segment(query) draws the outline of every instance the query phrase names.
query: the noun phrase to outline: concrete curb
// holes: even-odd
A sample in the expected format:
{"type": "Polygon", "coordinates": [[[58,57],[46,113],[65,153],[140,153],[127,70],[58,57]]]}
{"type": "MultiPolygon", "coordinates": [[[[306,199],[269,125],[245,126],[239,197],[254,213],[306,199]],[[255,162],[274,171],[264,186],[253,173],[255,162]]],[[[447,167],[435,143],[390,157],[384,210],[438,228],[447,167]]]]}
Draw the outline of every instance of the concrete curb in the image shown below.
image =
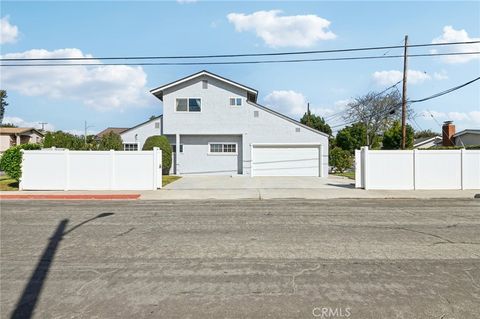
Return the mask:
{"type": "Polygon", "coordinates": [[[0,200],[136,200],[140,198],[140,194],[67,194],[63,195],[59,194],[20,194],[4,195],[0,195],[0,200]]]}

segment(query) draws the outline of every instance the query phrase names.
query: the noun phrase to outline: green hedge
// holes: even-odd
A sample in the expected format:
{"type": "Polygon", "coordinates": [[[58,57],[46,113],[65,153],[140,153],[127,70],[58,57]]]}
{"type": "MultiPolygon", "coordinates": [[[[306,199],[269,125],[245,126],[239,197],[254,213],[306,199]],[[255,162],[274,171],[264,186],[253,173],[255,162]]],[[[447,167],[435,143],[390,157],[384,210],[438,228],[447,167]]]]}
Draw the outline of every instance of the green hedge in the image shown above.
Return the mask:
{"type": "Polygon", "coordinates": [[[22,149],[27,150],[36,150],[41,149],[41,144],[20,144],[22,145],[15,146],[8,149],[4,152],[0,160],[0,169],[6,173],[9,177],[18,181],[21,176],[22,149]]]}
{"type": "Polygon", "coordinates": [[[168,175],[172,164],[172,149],[170,144],[168,140],[165,136],[155,135],[157,136],[152,136],[148,137],[143,146],[142,150],[153,150],[154,147],[159,147],[162,151],[162,171],[164,175],[168,175]]]}
{"type": "Polygon", "coordinates": [[[340,147],[335,147],[329,151],[329,162],[330,166],[332,166],[335,172],[343,173],[346,170],[352,167],[353,165],[353,157],[350,153],[349,151],[341,149],[340,147]]]}
{"type": "Polygon", "coordinates": [[[462,146],[436,146],[424,149],[418,149],[421,150],[456,150],[466,148],[464,149],[471,150],[475,150],[480,149],[480,145],[468,145],[464,147],[462,146]]]}

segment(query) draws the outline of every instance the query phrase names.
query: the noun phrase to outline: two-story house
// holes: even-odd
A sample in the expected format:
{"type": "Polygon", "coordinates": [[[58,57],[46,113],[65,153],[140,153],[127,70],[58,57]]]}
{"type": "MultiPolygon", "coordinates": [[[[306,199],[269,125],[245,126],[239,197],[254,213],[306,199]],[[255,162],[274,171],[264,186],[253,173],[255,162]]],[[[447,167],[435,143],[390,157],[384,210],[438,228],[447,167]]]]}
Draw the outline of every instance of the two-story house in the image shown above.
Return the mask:
{"type": "Polygon", "coordinates": [[[202,71],[151,90],[151,93],[163,102],[163,114],[160,126],[161,134],[168,137],[175,151],[173,172],[180,175],[193,174],[215,174],[234,175],[239,174],[255,176],[328,176],[328,135],[304,125],[288,117],[257,103],[257,90],[206,71],[202,71]]]}

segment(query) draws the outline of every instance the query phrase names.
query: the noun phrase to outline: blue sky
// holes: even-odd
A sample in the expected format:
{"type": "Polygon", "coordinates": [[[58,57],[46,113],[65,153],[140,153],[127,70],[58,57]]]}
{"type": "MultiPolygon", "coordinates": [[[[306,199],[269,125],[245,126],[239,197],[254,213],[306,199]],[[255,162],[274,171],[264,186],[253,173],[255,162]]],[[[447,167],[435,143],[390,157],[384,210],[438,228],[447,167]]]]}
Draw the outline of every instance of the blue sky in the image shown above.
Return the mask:
{"type": "MultiPolygon", "coordinates": [[[[49,57],[177,55],[272,52],[329,49],[402,44],[404,34],[408,34],[411,43],[430,43],[434,41],[455,41],[476,40],[480,38],[480,2],[273,2],[212,2],[199,0],[191,2],[145,2],[135,1],[113,2],[1,2],[2,28],[1,53],[3,57],[49,57]]],[[[48,121],[48,128],[81,133],[85,119],[93,127],[88,131],[97,132],[108,126],[130,127],[162,112],[162,104],[148,93],[150,89],[203,69],[208,70],[259,90],[259,102],[297,119],[304,111],[308,101],[314,111],[324,116],[337,112],[351,99],[373,90],[379,91],[397,82],[403,59],[251,65],[183,66],[150,66],[22,68],[2,68],[1,86],[9,95],[5,121],[27,126],[48,121]]],[[[471,56],[454,59],[425,57],[409,59],[410,78],[407,96],[412,99],[422,98],[473,79],[480,75],[480,58],[471,56]]],[[[440,130],[430,113],[440,122],[448,119],[456,122],[457,130],[480,127],[480,87],[477,83],[456,92],[424,103],[413,104],[417,116],[415,128],[440,130]]],[[[470,45],[456,48],[437,48],[438,52],[480,50],[479,46],[470,45]]],[[[402,54],[399,50],[361,53],[364,54],[402,54]]],[[[412,49],[410,53],[428,53],[430,48],[412,49]]]]}

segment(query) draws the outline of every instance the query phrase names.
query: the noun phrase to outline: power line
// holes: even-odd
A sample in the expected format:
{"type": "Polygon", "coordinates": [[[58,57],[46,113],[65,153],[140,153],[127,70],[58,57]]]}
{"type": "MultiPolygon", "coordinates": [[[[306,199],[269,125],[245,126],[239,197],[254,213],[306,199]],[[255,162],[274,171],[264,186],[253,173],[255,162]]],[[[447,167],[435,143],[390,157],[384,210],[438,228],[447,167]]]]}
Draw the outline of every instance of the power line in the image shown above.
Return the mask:
{"type": "MultiPolygon", "coordinates": [[[[350,57],[328,58],[304,59],[278,60],[261,60],[239,61],[195,62],[148,62],[126,63],[51,63],[31,64],[27,63],[19,64],[1,64],[0,67],[43,67],[66,66],[147,66],[177,66],[200,65],[231,65],[254,64],[288,63],[311,62],[336,61],[361,60],[381,59],[398,58],[403,58],[403,55],[395,55],[385,56],[366,56],[350,57]]],[[[417,54],[408,55],[408,57],[422,57],[441,56],[464,55],[469,55],[480,54],[480,51],[475,51],[471,52],[463,52],[441,53],[417,54]]]]}
{"type": "MultiPolygon", "coordinates": [[[[422,99],[412,100],[410,100],[406,101],[410,104],[422,102],[435,98],[439,97],[446,94],[453,92],[468,85],[480,80],[480,75],[479,77],[452,88],[443,91],[422,99]]],[[[359,121],[356,120],[351,120],[353,121],[348,121],[343,123],[332,126],[331,127],[332,129],[338,127],[345,126],[359,121]]],[[[398,104],[396,105],[395,105],[391,108],[390,109],[383,112],[380,114],[385,114],[389,112],[395,111],[396,108],[402,104],[398,104]]],[[[440,124],[429,110],[427,110],[430,115],[439,126],[442,127],[441,124],[440,124]]]]}
{"type": "Polygon", "coordinates": [[[463,84],[457,86],[446,90],[435,94],[428,97],[422,99],[412,100],[411,99],[410,103],[414,103],[423,102],[431,99],[436,98],[441,96],[452,92],[464,87],[477,81],[480,80],[480,76],[476,78],[463,84]]]}
{"type": "MultiPolygon", "coordinates": [[[[372,97],[372,99],[377,97],[394,88],[403,81],[401,80],[389,87],[376,94],[372,97]]],[[[332,120],[347,111],[347,109],[341,111],[326,117],[323,119],[327,120],[327,119],[331,121],[332,120]]]]}
{"type": "MultiPolygon", "coordinates": [[[[192,55],[170,56],[134,56],[112,57],[83,57],[37,58],[1,58],[0,61],[73,61],[100,60],[142,60],[165,59],[194,59],[217,58],[255,57],[268,56],[300,55],[314,54],[333,53],[347,52],[394,49],[404,48],[404,45],[395,45],[393,46],[387,46],[365,47],[340,49],[303,51],[286,52],[268,53],[254,53],[232,54],[208,55],[192,55]]],[[[430,43],[426,44],[417,44],[409,45],[407,46],[413,48],[418,47],[443,46],[456,45],[463,45],[480,43],[480,41],[464,41],[462,42],[430,43]]]]}

